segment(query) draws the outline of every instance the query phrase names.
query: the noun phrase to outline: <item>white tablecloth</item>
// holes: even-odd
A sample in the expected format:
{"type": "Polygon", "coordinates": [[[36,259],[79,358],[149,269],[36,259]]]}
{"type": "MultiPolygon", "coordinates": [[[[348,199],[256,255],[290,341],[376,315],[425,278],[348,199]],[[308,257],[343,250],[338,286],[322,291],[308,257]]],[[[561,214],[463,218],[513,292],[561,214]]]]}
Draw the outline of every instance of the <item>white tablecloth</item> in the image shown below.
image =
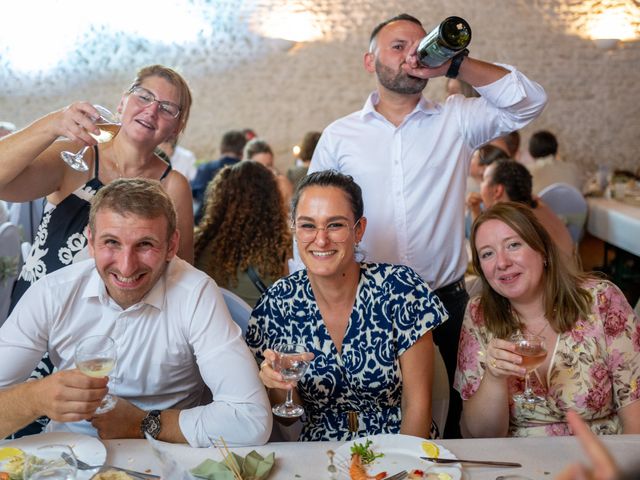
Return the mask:
{"type": "Polygon", "coordinates": [[[599,198],[588,198],[589,211],[588,216],[587,229],[592,235],[605,241],[615,246],[639,256],[640,256],[640,207],[618,201],[613,199],[599,198]]]}
{"type": "MultiPolygon", "coordinates": [[[[495,480],[498,475],[521,475],[535,479],[552,480],[568,463],[586,460],[574,437],[442,440],[437,442],[451,451],[459,458],[513,461],[522,463],[523,468],[499,468],[472,466],[464,466],[465,478],[495,480]]],[[[260,454],[276,453],[276,464],[269,480],[328,479],[326,450],[340,447],[342,442],[293,442],[289,443],[273,443],[255,448],[260,454]]],[[[151,473],[160,474],[159,462],[153,455],[149,444],[144,440],[114,440],[105,442],[108,452],[107,461],[118,466],[144,471],[150,469],[151,473]]],[[[622,467],[638,466],[640,458],[640,435],[601,436],[622,467]]],[[[207,458],[222,459],[216,449],[196,449],[181,445],[163,444],[178,461],[190,469],[207,458]]],[[[242,455],[249,452],[252,448],[234,448],[235,452],[242,455]]]]}

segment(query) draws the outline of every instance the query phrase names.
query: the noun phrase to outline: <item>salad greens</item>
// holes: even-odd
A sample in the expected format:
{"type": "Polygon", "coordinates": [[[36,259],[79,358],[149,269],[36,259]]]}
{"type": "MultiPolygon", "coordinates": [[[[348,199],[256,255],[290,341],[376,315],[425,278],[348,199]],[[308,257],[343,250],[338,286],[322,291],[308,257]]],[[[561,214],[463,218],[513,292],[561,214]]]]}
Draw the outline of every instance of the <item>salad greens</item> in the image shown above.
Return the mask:
{"type": "Polygon", "coordinates": [[[375,459],[380,458],[385,455],[381,453],[377,454],[369,447],[372,443],[372,440],[367,440],[364,444],[360,444],[356,442],[351,446],[351,455],[357,454],[360,456],[362,464],[366,465],[372,463],[375,459]]]}

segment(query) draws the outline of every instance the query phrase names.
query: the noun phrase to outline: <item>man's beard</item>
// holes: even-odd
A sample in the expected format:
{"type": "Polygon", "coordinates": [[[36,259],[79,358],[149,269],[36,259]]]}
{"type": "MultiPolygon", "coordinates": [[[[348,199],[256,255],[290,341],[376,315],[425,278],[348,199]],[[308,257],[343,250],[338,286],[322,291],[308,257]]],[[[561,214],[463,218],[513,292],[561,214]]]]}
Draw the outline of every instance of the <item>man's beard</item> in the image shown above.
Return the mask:
{"type": "Polygon", "coordinates": [[[391,91],[402,94],[409,94],[411,95],[421,93],[427,85],[428,79],[422,79],[410,76],[402,71],[397,73],[390,68],[384,65],[376,58],[375,64],[375,68],[378,80],[382,86],[391,91]]]}

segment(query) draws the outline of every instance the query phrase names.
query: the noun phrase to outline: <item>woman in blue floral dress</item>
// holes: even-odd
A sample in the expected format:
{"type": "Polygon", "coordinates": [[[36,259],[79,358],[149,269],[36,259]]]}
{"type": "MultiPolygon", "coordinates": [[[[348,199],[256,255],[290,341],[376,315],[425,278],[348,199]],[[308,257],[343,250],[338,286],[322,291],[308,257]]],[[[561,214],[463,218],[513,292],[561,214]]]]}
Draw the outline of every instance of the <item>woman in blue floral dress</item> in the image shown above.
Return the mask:
{"type": "Polygon", "coordinates": [[[292,218],[299,251],[306,268],[276,282],[262,297],[251,315],[246,339],[261,367],[260,377],[268,389],[272,405],[283,401],[287,389],[294,388],[294,400],[306,408],[300,440],[345,440],[378,433],[400,433],[424,437],[437,434],[432,430],[431,409],[431,390],[434,349],[431,330],[449,318],[443,306],[418,274],[408,267],[356,261],[356,248],[366,229],[361,190],[352,178],[333,171],[310,174],[299,185],[292,202],[292,218]],[[284,382],[282,376],[270,367],[275,357],[273,349],[281,343],[302,343],[314,357],[304,377],[295,385],[284,382]]]}

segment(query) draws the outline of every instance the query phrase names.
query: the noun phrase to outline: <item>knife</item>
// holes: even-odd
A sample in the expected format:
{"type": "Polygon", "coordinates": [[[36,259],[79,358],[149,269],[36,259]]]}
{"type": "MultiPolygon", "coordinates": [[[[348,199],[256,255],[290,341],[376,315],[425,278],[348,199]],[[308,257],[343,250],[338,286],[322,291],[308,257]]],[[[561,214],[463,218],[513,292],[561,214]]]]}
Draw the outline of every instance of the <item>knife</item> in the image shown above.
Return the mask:
{"type": "Polygon", "coordinates": [[[464,463],[468,463],[480,465],[486,465],[500,467],[523,467],[520,463],[509,462],[495,461],[478,460],[458,459],[439,458],[431,457],[420,457],[421,459],[433,462],[434,463],[447,464],[464,463]]]}

